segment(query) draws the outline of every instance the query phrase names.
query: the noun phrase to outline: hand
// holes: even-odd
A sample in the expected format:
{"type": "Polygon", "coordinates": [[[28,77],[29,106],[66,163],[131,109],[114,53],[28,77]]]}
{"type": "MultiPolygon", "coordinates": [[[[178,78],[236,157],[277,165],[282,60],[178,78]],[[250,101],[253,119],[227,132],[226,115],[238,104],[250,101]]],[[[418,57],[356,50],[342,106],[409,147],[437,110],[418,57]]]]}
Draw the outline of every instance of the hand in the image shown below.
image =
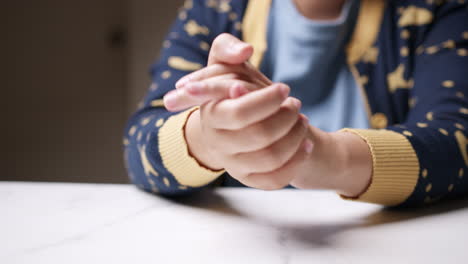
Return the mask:
{"type": "Polygon", "coordinates": [[[283,84],[275,84],[266,88],[249,93],[239,98],[233,99],[227,99],[217,102],[208,102],[190,116],[185,129],[190,152],[205,166],[215,170],[223,168],[233,177],[248,186],[267,190],[278,189],[288,185],[294,175],[290,173],[275,174],[269,173],[275,171],[292,160],[303,160],[312,150],[311,142],[305,137],[309,126],[308,121],[303,115],[299,115],[300,101],[294,98],[288,97],[289,87],[283,84]]]}
{"type": "Polygon", "coordinates": [[[282,167],[272,172],[268,173],[268,177],[278,177],[278,175],[287,174],[294,175],[290,184],[299,189],[323,189],[332,190],[347,197],[357,197],[365,191],[371,182],[371,178],[373,165],[371,153],[367,143],[358,136],[352,133],[346,133],[340,132],[328,133],[312,126],[309,126],[306,138],[313,143],[313,151],[308,155],[299,155],[299,157],[292,159],[282,167]]]}
{"type": "Polygon", "coordinates": [[[176,83],[177,92],[174,92],[173,100],[166,100],[166,106],[172,110],[180,110],[195,105],[202,104],[201,108],[190,116],[185,129],[189,150],[202,164],[213,169],[224,168],[235,178],[249,186],[264,189],[276,189],[284,187],[292,179],[291,175],[285,174],[277,177],[261,176],[255,174],[273,171],[301,153],[311,151],[311,143],[304,138],[308,125],[308,121],[303,115],[299,115],[300,101],[293,98],[287,98],[290,88],[282,84],[275,85],[261,73],[252,67],[247,61],[251,54],[251,46],[229,35],[225,34],[217,38],[213,45],[208,67],[184,77],[176,83]],[[239,99],[233,99],[250,92],[251,93],[239,99]]]}
{"type": "MultiPolygon", "coordinates": [[[[301,189],[326,189],[333,190],[347,197],[356,197],[365,191],[370,183],[373,164],[368,144],[355,134],[338,132],[328,133],[309,125],[307,119],[302,115],[297,116],[301,103],[290,97],[280,105],[280,110],[269,118],[261,119],[269,112],[257,113],[255,106],[259,104],[266,105],[268,98],[263,103],[261,99],[267,94],[258,94],[272,89],[275,85],[259,91],[252,92],[240,98],[224,100],[219,103],[209,103],[209,110],[195,111],[190,117],[185,130],[190,150],[199,161],[204,165],[215,170],[225,168],[229,174],[244,184],[255,188],[267,190],[279,189],[289,184],[301,189]],[[243,99],[243,107],[236,107],[236,101],[243,99]],[[254,119],[255,114],[259,114],[256,119],[262,121],[249,125],[254,119]],[[280,136],[288,130],[286,136],[280,136]],[[202,114],[206,119],[201,118],[202,114]]],[[[269,111],[274,112],[274,99],[268,106],[272,107],[269,111]]]]}
{"type": "Polygon", "coordinates": [[[350,197],[357,196],[365,190],[369,183],[372,170],[372,161],[367,144],[359,137],[350,133],[327,133],[311,126],[303,115],[299,115],[300,103],[297,99],[289,98],[279,104],[274,100],[265,95],[273,93],[274,87],[268,79],[252,67],[246,61],[250,56],[249,46],[228,35],[217,38],[210,54],[210,65],[183,78],[176,84],[178,97],[175,109],[183,109],[195,105],[202,104],[200,111],[196,111],[190,116],[185,129],[189,149],[199,162],[215,170],[224,168],[235,178],[246,185],[261,189],[279,189],[290,183],[297,188],[308,189],[331,189],[350,197]],[[227,43],[240,45],[236,56],[224,47],[227,43]],[[299,122],[305,129],[301,133],[299,122]],[[241,98],[222,100],[228,98],[236,98],[249,93],[241,98]],[[264,91],[256,91],[267,86],[264,91]],[[264,104],[267,110],[262,112],[264,104]]]}

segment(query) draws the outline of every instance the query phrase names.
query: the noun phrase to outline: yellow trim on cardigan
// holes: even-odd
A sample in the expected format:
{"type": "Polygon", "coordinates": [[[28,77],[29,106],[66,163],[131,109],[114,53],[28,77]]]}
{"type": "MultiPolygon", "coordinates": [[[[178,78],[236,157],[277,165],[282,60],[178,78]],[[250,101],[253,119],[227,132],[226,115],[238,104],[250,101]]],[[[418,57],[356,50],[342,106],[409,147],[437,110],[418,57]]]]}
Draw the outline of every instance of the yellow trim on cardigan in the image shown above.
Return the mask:
{"type": "MultiPolygon", "coordinates": [[[[385,4],[385,0],[361,0],[360,8],[357,23],[350,42],[347,46],[347,58],[349,64],[355,64],[372,45],[375,41],[381,26],[385,4]]],[[[259,68],[265,52],[267,48],[267,33],[268,15],[270,11],[271,4],[271,0],[250,0],[248,4],[243,20],[242,26],[243,40],[253,45],[255,51],[251,59],[251,63],[257,68],[259,68]]]]}
{"type": "Polygon", "coordinates": [[[213,181],[225,172],[224,170],[218,171],[212,171],[200,165],[194,157],[190,156],[184,133],[184,128],[190,114],[197,110],[198,106],[181,113],[171,116],[160,129],[158,134],[159,144],[159,150],[163,164],[167,170],[171,173],[180,184],[184,186],[195,187],[201,187],[213,181]]]}
{"type": "MultiPolygon", "coordinates": [[[[373,171],[372,182],[366,192],[356,199],[343,197],[347,199],[370,202],[390,206],[402,203],[411,195],[416,185],[419,172],[419,162],[413,148],[409,142],[403,135],[387,130],[359,130],[345,129],[341,131],[352,132],[362,137],[369,145],[373,159],[373,171]]],[[[365,89],[360,81],[360,77],[355,65],[375,42],[381,27],[385,5],[385,0],[361,0],[358,20],[351,39],[346,48],[347,62],[356,81],[363,97],[369,120],[370,121],[372,114],[365,89]]],[[[258,69],[263,59],[267,46],[266,36],[267,32],[267,23],[271,0],[251,0],[248,4],[243,23],[243,40],[253,45],[255,51],[250,62],[258,69]]]]}
{"type": "Polygon", "coordinates": [[[372,110],[370,106],[367,94],[361,81],[361,77],[355,65],[373,45],[380,30],[385,6],[385,2],[382,0],[361,0],[357,22],[351,39],[346,48],[346,52],[348,65],[358,87],[359,87],[360,93],[364,103],[368,118],[369,123],[371,123],[372,115],[372,110]]]}
{"type": "Polygon", "coordinates": [[[165,106],[164,103],[163,99],[158,99],[151,101],[150,104],[151,107],[163,107],[165,106]]]}
{"type": "Polygon", "coordinates": [[[264,56],[264,54],[267,48],[267,41],[266,36],[267,32],[268,16],[270,9],[271,4],[271,0],[252,0],[247,2],[248,3],[243,20],[242,27],[243,41],[244,41],[250,44],[254,47],[254,52],[250,60],[253,66],[258,69],[259,68],[264,56]]]}
{"type": "Polygon", "coordinates": [[[360,8],[357,22],[350,42],[347,47],[347,60],[350,65],[357,63],[365,53],[374,43],[380,30],[385,6],[385,0],[361,0],[360,8]]]}
{"type": "MultiPolygon", "coordinates": [[[[365,91],[360,81],[360,77],[358,72],[354,65],[372,45],[375,41],[381,25],[385,3],[383,0],[361,0],[357,23],[350,42],[346,49],[347,61],[351,71],[360,90],[365,106],[368,117],[369,123],[373,114],[365,91]]],[[[259,69],[268,45],[267,40],[267,31],[268,15],[270,11],[271,4],[271,0],[250,0],[248,4],[242,25],[243,37],[244,41],[251,44],[254,48],[254,53],[250,61],[255,68],[259,69]]]]}
{"type": "Polygon", "coordinates": [[[343,129],[340,132],[351,132],[361,137],[369,146],[372,155],[373,163],[373,173],[371,183],[367,190],[357,198],[341,197],[351,200],[376,203],[388,206],[394,206],[402,203],[412,194],[417,183],[420,168],[417,156],[411,144],[406,137],[398,133],[388,130],[343,129]]]}

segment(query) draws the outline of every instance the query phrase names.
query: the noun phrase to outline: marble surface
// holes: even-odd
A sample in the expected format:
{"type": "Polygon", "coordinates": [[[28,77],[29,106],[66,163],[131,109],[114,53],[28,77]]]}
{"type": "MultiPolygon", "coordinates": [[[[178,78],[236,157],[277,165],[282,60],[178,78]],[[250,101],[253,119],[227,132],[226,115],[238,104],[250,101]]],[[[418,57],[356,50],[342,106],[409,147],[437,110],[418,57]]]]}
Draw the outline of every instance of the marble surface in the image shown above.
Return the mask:
{"type": "Polygon", "coordinates": [[[465,263],[468,258],[468,200],[459,200],[415,210],[385,210],[375,205],[343,201],[332,192],[285,190],[270,192],[236,188],[222,188],[175,200],[169,200],[143,192],[130,185],[114,185],[0,182],[0,264],[19,263],[173,263],[266,263],[270,264],[307,263],[465,263]]]}

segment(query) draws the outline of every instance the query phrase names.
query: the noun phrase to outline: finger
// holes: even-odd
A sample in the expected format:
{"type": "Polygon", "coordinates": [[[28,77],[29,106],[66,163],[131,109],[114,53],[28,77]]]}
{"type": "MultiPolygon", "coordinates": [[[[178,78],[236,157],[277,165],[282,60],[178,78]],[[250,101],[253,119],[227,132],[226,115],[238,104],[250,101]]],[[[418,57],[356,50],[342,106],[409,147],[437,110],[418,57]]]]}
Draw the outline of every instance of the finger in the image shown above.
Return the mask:
{"type": "Polygon", "coordinates": [[[211,48],[208,61],[208,65],[219,63],[234,64],[240,64],[247,61],[251,57],[253,53],[253,48],[250,44],[243,42],[237,38],[232,35],[224,33],[215,38],[211,48]]]}
{"type": "Polygon", "coordinates": [[[184,89],[178,89],[173,92],[168,93],[164,98],[164,102],[167,109],[171,111],[179,111],[194,106],[200,105],[210,101],[214,101],[232,97],[233,96],[239,96],[247,93],[251,90],[259,89],[253,84],[240,80],[226,78],[222,78],[222,76],[218,76],[204,81],[191,83],[187,84],[184,89]]]}
{"type": "Polygon", "coordinates": [[[307,161],[313,151],[313,143],[308,139],[304,139],[301,143],[299,148],[290,160],[280,168],[272,172],[250,174],[244,178],[241,179],[241,182],[245,184],[259,189],[266,190],[275,190],[283,188],[289,184],[293,180],[295,176],[305,172],[303,172],[303,163],[307,161]]]}
{"type": "MultiPolygon", "coordinates": [[[[247,175],[254,173],[265,173],[274,171],[283,166],[286,162],[290,160],[297,151],[306,135],[308,120],[301,118],[296,118],[295,124],[288,134],[279,140],[267,147],[254,152],[244,153],[240,153],[234,156],[234,162],[244,170],[247,175]]],[[[251,178],[253,182],[256,179],[251,178]]]]}
{"type": "Polygon", "coordinates": [[[176,82],[175,87],[178,89],[182,88],[185,85],[190,82],[195,82],[200,81],[214,77],[231,73],[236,73],[240,74],[245,72],[245,66],[241,65],[213,64],[208,66],[197,71],[191,73],[183,77],[176,82]]]}
{"type": "Polygon", "coordinates": [[[244,63],[249,72],[253,72],[254,74],[255,79],[257,79],[264,83],[266,85],[264,86],[269,86],[273,84],[273,82],[260,71],[256,68],[248,61],[244,63]]]}
{"type": "Polygon", "coordinates": [[[231,87],[229,91],[229,98],[233,99],[238,98],[250,92],[250,90],[244,86],[239,85],[235,85],[231,87]]]}
{"type": "Polygon", "coordinates": [[[211,120],[215,122],[211,126],[219,129],[238,130],[246,127],[252,124],[263,120],[277,112],[288,95],[290,90],[288,86],[283,84],[275,84],[266,88],[248,93],[239,98],[222,100],[213,104],[209,104],[205,111],[212,116],[211,120]]]}
{"type": "Polygon", "coordinates": [[[271,85],[271,81],[265,76],[260,72],[247,63],[245,63],[238,65],[214,64],[206,67],[183,77],[178,81],[177,81],[175,85],[177,89],[182,89],[187,83],[201,81],[211,78],[219,76],[225,76],[230,73],[233,79],[239,79],[255,83],[263,87],[271,85]]]}
{"type": "Polygon", "coordinates": [[[223,76],[219,76],[204,81],[192,83],[187,84],[185,90],[191,95],[195,98],[199,100],[198,103],[202,104],[210,100],[218,100],[225,99],[229,98],[231,93],[231,89],[236,88],[238,92],[243,93],[247,93],[254,90],[258,89],[258,86],[248,82],[242,80],[232,79],[228,78],[228,79],[223,78],[223,76]]]}
{"type": "Polygon", "coordinates": [[[297,98],[288,97],[281,106],[279,111],[261,122],[255,123],[241,130],[218,130],[217,134],[221,142],[224,142],[226,151],[231,151],[227,154],[235,154],[247,152],[253,152],[265,148],[275,142],[287,135],[296,123],[301,105],[301,103],[297,98]]]}
{"type": "Polygon", "coordinates": [[[173,112],[175,112],[183,110],[196,105],[196,99],[184,90],[179,90],[176,89],[169,91],[163,98],[164,105],[167,110],[173,112]]]}

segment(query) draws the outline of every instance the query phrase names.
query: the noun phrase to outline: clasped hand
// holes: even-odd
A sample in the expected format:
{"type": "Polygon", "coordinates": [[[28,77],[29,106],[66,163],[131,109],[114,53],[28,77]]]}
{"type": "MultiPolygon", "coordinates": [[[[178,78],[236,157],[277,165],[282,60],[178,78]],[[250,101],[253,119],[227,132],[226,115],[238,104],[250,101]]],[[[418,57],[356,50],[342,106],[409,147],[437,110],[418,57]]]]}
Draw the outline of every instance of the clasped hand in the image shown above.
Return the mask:
{"type": "Polygon", "coordinates": [[[181,78],[176,84],[176,89],[168,93],[164,99],[166,108],[171,111],[179,111],[195,106],[201,106],[189,116],[185,128],[185,134],[190,153],[203,165],[213,170],[225,169],[230,175],[247,186],[265,190],[279,189],[289,184],[302,188],[317,188],[340,189],[327,175],[331,174],[340,175],[342,167],[334,165],[332,158],[337,146],[330,135],[310,125],[308,119],[300,113],[301,101],[289,96],[290,88],[285,84],[272,82],[248,62],[253,52],[253,47],[228,34],[222,34],[214,40],[209,56],[208,66],[181,78]],[[326,150],[325,145],[333,149],[326,150]]]}

